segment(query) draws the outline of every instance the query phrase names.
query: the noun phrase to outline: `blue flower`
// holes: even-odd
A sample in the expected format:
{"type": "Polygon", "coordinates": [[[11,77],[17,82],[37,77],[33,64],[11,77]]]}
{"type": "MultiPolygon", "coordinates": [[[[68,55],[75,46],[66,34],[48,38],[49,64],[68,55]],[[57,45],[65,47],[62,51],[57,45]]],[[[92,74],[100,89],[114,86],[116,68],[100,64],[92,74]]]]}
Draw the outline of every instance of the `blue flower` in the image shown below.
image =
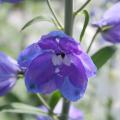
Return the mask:
{"type": "Polygon", "coordinates": [[[33,44],[29,46],[19,54],[18,61],[18,63],[23,71],[27,70],[26,69],[29,65],[32,60],[40,54],[41,50],[38,44],[34,43],[33,44]]]}
{"type": "Polygon", "coordinates": [[[103,17],[97,22],[93,24],[94,26],[100,28],[101,30],[102,35],[105,40],[115,44],[118,43],[120,43],[120,13],[119,15],[120,7],[120,2],[118,2],[118,3],[114,5],[104,13],[103,17]]]}
{"type": "Polygon", "coordinates": [[[50,33],[41,37],[41,39],[36,43],[32,45],[31,45],[24,50],[22,52],[19,56],[18,61],[18,62],[20,66],[25,68],[26,69],[25,74],[25,81],[27,88],[29,92],[38,93],[50,93],[54,91],[54,90],[58,90],[62,93],[64,97],[68,99],[68,100],[75,101],[81,98],[84,94],[87,86],[88,78],[94,76],[96,73],[96,67],[89,56],[84,52],[79,43],[72,38],[61,31],[54,31],[50,33]],[[33,54],[31,54],[31,51],[33,51],[33,54]],[[24,59],[25,57],[25,63],[24,61],[23,57],[24,59]],[[33,47],[31,46],[36,45],[33,47]]]}
{"type": "MultiPolygon", "coordinates": [[[[84,116],[83,112],[82,112],[78,109],[75,107],[71,105],[69,111],[68,120],[84,120],[84,116]]],[[[58,103],[54,110],[54,113],[58,115],[58,116],[61,115],[62,107],[62,101],[58,102],[58,103]]],[[[37,116],[37,120],[53,120],[51,117],[47,116],[37,116]]],[[[45,106],[40,106],[40,109],[45,112],[48,112],[47,108],[43,107],[45,106]]]]}
{"type": "Polygon", "coordinates": [[[18,66],[17,62],[10,57],[5,55],[4,53],[0,52],[0,96],[2,96],[9,92],[14,85],[15,85],[17,77],[17,73],[20,71],[18,66]]]}

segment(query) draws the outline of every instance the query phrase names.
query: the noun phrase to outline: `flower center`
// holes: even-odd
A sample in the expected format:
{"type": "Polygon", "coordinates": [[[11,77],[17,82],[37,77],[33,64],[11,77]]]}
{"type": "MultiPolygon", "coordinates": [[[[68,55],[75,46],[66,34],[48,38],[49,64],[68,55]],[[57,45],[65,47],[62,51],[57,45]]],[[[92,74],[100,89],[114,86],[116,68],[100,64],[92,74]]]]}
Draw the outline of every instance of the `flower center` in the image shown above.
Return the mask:
{"type": "Polygon", "coordinates": [[[65,54],[64,52],[59,52],[61,53],[56,53],[57,57],[58,56],[60,55],[64,60],[65,54]]]}

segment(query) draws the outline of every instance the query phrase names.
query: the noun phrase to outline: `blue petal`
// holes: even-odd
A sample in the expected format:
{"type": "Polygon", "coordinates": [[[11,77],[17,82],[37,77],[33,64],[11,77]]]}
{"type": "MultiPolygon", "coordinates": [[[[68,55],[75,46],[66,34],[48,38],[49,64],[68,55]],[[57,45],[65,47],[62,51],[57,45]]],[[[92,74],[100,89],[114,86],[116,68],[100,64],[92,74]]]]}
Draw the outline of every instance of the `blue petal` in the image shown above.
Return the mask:
{"type": "Polygon", "coordinates": [[[81,50],[79,48],[79,43],[72,38],[68,36],[68,37],[61,39],[59,45],[64,52],[70,54],[68,53],[80,54],[81,52],[81,50]]]}
{"type": "MultiPolygon", "coordinates": [[[[11,70],[10,73],[11,71],[16,73],[16,72],[20,70],[18,65],[17,62],[18,61],[16,61],[12,58],[6,55],[2,52],[0,52],[0,63],[3,67],[4,65],[4,69],[6,65],[7,68],[6,71],[11,70]]],[[[2,70],[1,69],[1,71],[2,71],[2,70]]]]}
{"type": "MultiPolygon", "coordinates": [[[[66,76],[70,78],[69,79],[74,86],[77,87],[83,87],[84,90],[84,86],[85,88],[88,80],[85,69],[80,59],[81,58],[76,57],[78,56],[71,55],[71,57],[68,57],[70,59],[70,63],[69,64],[63,63],[65,64],[61,64],[61,66],[59,68],[59,73],[58,73],[56,78],[58,77],[58,79],[56,79],[56,85],[57,85],[59,89],[63,83],[64,79],[66,76]]],[[[67,55],[65,56],[67,57],[67,55]]]]}
{"type": "Polygon", "coordinates": [[[103,21],[104,19],[103,26],[105,26],[104,23],[105,21],[106,25],[116,25],[120,23],[120,16],[119,12],[120,8],[120,2],[119,2],[115,4],[111,7],[111,8],[106,11],[102,18],[103,21]]]}
{"type": "Polygon", "coordinates": [[[60,89],[61,92],[65,98],[71,101],[75,101],[81,98],[84,94],[86,88],[84,87],[85,88],[81,87],[77,87],[73,85],[70,81],[68,77],[66,77],[63,84],[60,89]]]}
{"type": "Polygon", "coordinates": [[[49,93],[56,89],[56,85],[54,79],[54,73],[55,69],[52,62],[52,58],[53,54],[51,52],[47,52],[45,53],[40,55],[33,60],[27,70],[25,76],[25,81],[28,91],[31,92],[38,93],[36,92],[43,93],[49,93]]]}
{"type": "Polygon", "coordinates": [[[57,53],[61,52],[62,51],[67,54],[69,53],[73,53],[80,54],[81,52],[80,50],[79,52],[78,46],[79,46],[78,42],[77,42],[72,38],[64,33],[65,32],[59,31],[54,31],[50,33],[41,37],[41,40],[39,41],[39,45],[41,49],[46,50],[51,50],[56,52],[57,53]]]}
{"type": "Polygon", "coordinates": [[[97,69],[91,58],[84,52],[82,52],[79,57],[85,69],[86,73],[86,74],[88,78],[91,77],[95,76],[96,74],[97,69]]]}
{"type": "Polygon", "coordinates": [[[87,86],[88,78],[87,78],[85,70],[83,65],[79,58],[75,56],[71,56],[71,64],[69,65],[64,65],[66,64],[61,65],[59,74],[63,77],[60,78],[64,77],[64,78],[61,83],[57,80],[56,79],[56,83],[58,82],[60,84],[56,84],[58,87],[65,98],[71,101],[75,101],[81,98],[84,94],[87,86]]]}
{"type": "Polygon", "coordinates": [[[99,21],[94,23],[93,26],[96,27],[102,28],[103,27],[107,27],[108,25],[108,29],[103,31],[101,31],[102,35],[102,36],[105,40],[110,42],[114,44],[120,43],[120,13],[119,15],[120,7],[120,2],[118,2],[105,12],[103,16],[99,21]]]}
{"type": "Polygon", "coordinates": [[[12,76],[8,76],[3,78],[5,79],[1,81],[0,82],[0,96],[2,96],[6,94],[12,89],[16,82],[16,77],[15,76],[11,77],[12,76]]]}
{"type": "Polygon", "coordinates": [[[48,34],[48,36],[56,37],[60,37],[60,38],[64,37],[68,37],[67,36],[64,32],[59,30],[60,31],[53,31],[48,34]]]}
{"type": "Polygon", "coordinates": [[[0,52],[0,96],[2,96],[9,92],[12,88],[16,82],[17,76],[18,70],[19,72],[19,66],[18,68],[17,62],[10,57],[5,55],[4,53],[0,52]]]}
{"type": "Polygon", "coordinates": [[[46,36],[42,36],[41,40],[38,42],[39,45],[42,50],[49,50],[57,52],[56,53],[60,51],[60,48],[55,40],[56,39],[52,37],[46,38],[46,36]]]}
{"type": "Polygon", "coordinates": [[[42,53],[41,49],[40,48],[37,43],[35,43],[29,46],[21,52],[19,56],[18,57],[18,63],[23,70],[27,70],[26,69],[30,64],[33,59],[42,53]]]}
{"type": "Polygon", "coordinates": [[[109,9],[105,12],[101,19],[97,22],[93,23],[93,26],[97,27],[101,27],[100,28],[104,26],[110,26],[119,25],[120,21],[120,16],[119,12],[120,8],[120,2],[119,2],[114,5],[109,9]]]}
{"type": "Polygon", "coordinates": [[[110,42],[114,44],[119,43],[120,43],[120,24],[118,24],[116,25],[110,29],[106,31],[102,32],[102,35],[105,40],[110,42]]]}

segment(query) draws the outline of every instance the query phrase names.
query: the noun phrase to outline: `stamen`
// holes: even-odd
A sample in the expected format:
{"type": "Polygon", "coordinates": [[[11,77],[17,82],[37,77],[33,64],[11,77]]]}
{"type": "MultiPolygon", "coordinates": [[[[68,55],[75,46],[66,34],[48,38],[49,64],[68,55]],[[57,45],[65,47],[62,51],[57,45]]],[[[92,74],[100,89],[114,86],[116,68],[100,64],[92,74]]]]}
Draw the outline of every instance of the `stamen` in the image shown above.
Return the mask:
{"type": "Polygon", "coordinates": [[[61,56],[64,60],[65,54],[66,53],[61,52],[60,53],[56,53],[57,56],[61,55],[61,56]]]}
{"type": "Polygon", "coordinates": [[[63,58],[65,57],[65,53],[62,52],[61,55],[62,59],[63,58]]]}

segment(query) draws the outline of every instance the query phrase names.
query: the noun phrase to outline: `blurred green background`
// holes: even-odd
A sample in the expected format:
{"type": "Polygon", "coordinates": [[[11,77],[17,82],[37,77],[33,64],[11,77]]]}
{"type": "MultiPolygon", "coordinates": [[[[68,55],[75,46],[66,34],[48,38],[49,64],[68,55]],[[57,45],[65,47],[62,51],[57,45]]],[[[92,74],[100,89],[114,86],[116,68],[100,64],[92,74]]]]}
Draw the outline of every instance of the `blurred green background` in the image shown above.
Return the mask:
{"type": "MultiPolygon", "coordinates": [[[[0,51],[2,51],[16,59],[20,51],[30,44],[40,39],[41,35],[49,32],[57,28],[51,23],[43,21],[38,22],[32,25],[23,31],[20,31],[24,24],[34,17],[39,16],[51,17],[51,14],[45,1],[46,0],[25,0],[20,3],[15,5],[6,3],[0,5],[0,51]]],[[[97,74],[96,78],[91,78],[89,81],[88,87],[85,95],[82,99],[77,102],[73,103],[78,108],[84,113],[85,120],[120,120],[120,53],[119,55],[120,49],[118,44],[118,49],[116,53],[112,59],[103,67],[101,69],[97,74]]],[[[92,37],[95,33],[95,29],[90,24],[98,19],[103,15],[104,11],[116,2],[118,0],[92,0],[90,4],[85,8],[89,11],[90,17],[91,15],[89,26],[88,26],[82,43],[81,43],[84,49],[87,49],[92,37]]],[[[40,101],[38,100],[37,96],[27,92],[25,87],[24,80],[20,79],[22,80],[17,81],[15,86],[10,93],[3,97],[0,97],[0,105],[8,104],[12,102],[21,102],[29,104],[36,106],[40,105],[40,101]]],[[[0,120],[34,120],[37,118],[31,115],[21,115],[0,113],[0,120]]],[[[63,24],[64,18],[64,0],[52,0],[52,5],[56,12],[59,18],[63,24]]],[[[74,37],[78,40],[83,25],[84,17],[81,13],[75,20],[74,31],[74,37]]],[[[100,48],[104,46],[109,44],[102,39],[101,36],[98,36],[91,50],[90,55],[94,53],[100,48]]],[[[81,6],[86,0],[75,0],[74,8],[75,10],[81,6]]],[[[44,97],[47,99],[50,95],[44,97]]]]}

